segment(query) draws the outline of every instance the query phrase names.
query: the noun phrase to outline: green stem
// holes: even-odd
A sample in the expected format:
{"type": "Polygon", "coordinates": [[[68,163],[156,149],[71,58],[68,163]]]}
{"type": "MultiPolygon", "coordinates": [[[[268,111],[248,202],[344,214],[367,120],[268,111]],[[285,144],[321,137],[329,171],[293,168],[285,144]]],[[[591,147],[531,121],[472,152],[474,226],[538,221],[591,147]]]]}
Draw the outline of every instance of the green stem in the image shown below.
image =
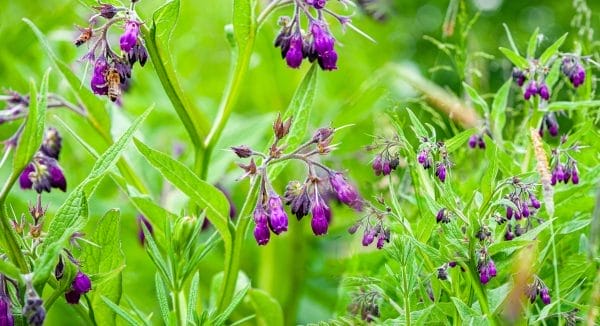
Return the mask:
{"type": "Polygon", "coordinates": [[[407,275],[406,266],[404,266],[403,268],[402,266],[403,280],[403,285],[404,305],[405,321],[407,326],[411,326],[411,316],[410,299],[410,295],[408,287],[407,275]]]}
{"type": "Polygon", "coordinates": [[[173,292],[174,307],[176,315],[177,321],[177,325],[186,325],[187,323],[187,306],[185,294],[183,290],[182,289],[173,292]]]}
{"type": "Polygon", "coordinates": [[[472,290],[473,289],[478,300],[483,314],[487,317],[490,325],[496,325],[496,322],[492,314],[489,309],[489,304],[483,286],[479,281],[479,278],[474,269],[470,268],[464,262],[460,262],[460,264],[464,269],[468,271],[470,281],[472,290]]]}
{"type": "Polygon", "coordinates": [[[12,187],[18,178],[20,173],[13,172],[4,185],[0,193],[0,222],[2,231],[1,232],[5,241],[6,245],[8,249],[7,253],[11,261],[13,261],[23,274],[29,273],[29,267],[19,245],[19,239],[9,220],[9,216],[6,207],[6,198],[12,187]]]}
{"type": "MultiPolygon", "coordinates": [[[[250,57],[252,53],[254,41],[254,36],[251,34],[246,45],[237,56],[237,59],[232,71],[229,76],[229,79],[225,93],[221,101],[215,121],[203,144],[205,150],[201,167],[201,177],[204,181],[208,175],[209,165],[214,148],[220,137],[230,116],[233,111],[234,105],[238,98],[240,89],[248,68],[250,57]]],[[[235,54],[233,59],[236,59],[235,54]]]]}
{"type": "Polygon", "coordinates": [[[219,294],[217,311],[222,312],[227,306],[233,297],[240,265],[242,246],[244,242],[246,233],[251,220],[250,215],[253,208],[257,193],[258,187],[260,184],[260,178],[256,177],[253,181],[243,206],[238,217],[237,224],[232,231],[233,241],[231,254],[226,253],[224,271],[223,284],[219,294]]]}

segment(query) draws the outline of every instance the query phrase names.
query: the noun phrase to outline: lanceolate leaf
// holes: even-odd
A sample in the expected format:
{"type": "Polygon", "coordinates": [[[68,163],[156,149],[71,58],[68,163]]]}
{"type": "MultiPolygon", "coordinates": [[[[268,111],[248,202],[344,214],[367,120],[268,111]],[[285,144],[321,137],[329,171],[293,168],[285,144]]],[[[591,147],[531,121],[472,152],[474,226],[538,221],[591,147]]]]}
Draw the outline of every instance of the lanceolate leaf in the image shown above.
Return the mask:
{"type": "Polygon", "coordinates": [[[542,65],[544,65],[548,62],[550,58],[556,54],[566,39],[568,33],[566,33],[563,35],[543,52],[539,59],[542,65]]]}
{"type": "Polygon", "coordinates": [[[255,24],[254,14],[255,0],[234,0],[233,7],[233,18],[234,36],[239,49],[242,51],[248,44],[248,40],[253,37],[256,29],[255,24]]]}
{"type": "Polygon", "coordinates": [[[13,173],[19,173],[28,164],[35,153],[41,145],[44,132],[45,117],[47,102],[48,81],[50,70],[48,70],[43,77],[39,93],[33,80],[30,85],[30,98],[28,118],[20,138],[19,138],[13,163],[13,173]]]}
{"type": "Polygon", "coordinates": [[[167,155],[158,151],[152,149],[135,138],[134,142],[139,151],[148,161],[155,168],[170,182],[188,196],[200,206],[207,209],[207,217],[217,229],[224,240],[226,248],[230,248],[232,242],[229,227],[229,204],[223,193],[213,186],[202,180],[186,166],[167,155]]]}
{"type": "Polygon", "coordinates": [[[462,83],[465,88],[469,96],[472,100],[476,107],[478,107],[481,113],[484,114],[489,113],[489,109],[487,104],[485,101],[478,93],[475,89],[466,83],[462,83]]]}
{"type": "Polygon", "coordinates": [[[516,66],[521,69],[525,69],[529,66],[528,61],[511,50],[506,48],[500,47],[499,50],[516,66]]]}
{"type": "Polygon", "coordinates": [[[502,131],[505,125],[506,119],[506,110],[510,88],[512,84],[512,79],[508,79],[498,91],[495,96],[492,104],[491,117],[492,132],[494,139],[500,142],[502,141],[502,131]]]}

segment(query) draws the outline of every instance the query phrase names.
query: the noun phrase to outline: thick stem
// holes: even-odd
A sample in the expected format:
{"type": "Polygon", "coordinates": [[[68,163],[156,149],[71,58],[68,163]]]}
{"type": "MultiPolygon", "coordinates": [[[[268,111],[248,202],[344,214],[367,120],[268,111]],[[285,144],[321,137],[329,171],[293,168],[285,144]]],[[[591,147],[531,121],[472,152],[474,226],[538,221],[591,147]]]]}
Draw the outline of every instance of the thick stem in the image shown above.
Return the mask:
{"type": "Polygon", "coordinates": [[[185,292],[181,289],[173,292],[174,308],[177,320],[177,325],[187,325],[187,306],[185,292]]]}

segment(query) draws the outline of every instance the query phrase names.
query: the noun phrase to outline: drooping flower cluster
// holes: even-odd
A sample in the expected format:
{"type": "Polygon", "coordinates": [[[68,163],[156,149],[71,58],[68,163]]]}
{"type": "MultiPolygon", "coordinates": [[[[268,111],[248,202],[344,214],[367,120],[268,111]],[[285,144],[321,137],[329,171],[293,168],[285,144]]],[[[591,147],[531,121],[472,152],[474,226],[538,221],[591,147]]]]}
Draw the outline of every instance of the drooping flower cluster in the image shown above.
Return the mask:
{"type": "MultiPolygon", "coordinates": [[[[324,17],[324,13],[332,16],[344,26],[352,26],[350,18],[346,16],[341,16],[330,10],[325,8],[328,0],[293,0],[295,8],[293,18],[284,16],[279,19],[279,23],[281,29],[275,40],[275,47],[280,47],[282,57],[290,68],[299,68],[303,60],[307,59],[311,62],[317,61],[321,69],[328,71],[337,69],[337,65],[338,55],[335,49],[335,39],[329,30],[329,26],[324,17]],[[308,27],[305,33],[301,25],[302,15],[304,15],[308,21],[308,27]]],[[[347,0],[341,0],[343,3],[347,0]]]]}
{"type": "Polygon", "coordinates": [[[544,116],[538,130],[540,137],[543,137],[544,133],[544,127],[546,127],[548,131],[548,132],[552,137],[556,137],[559,133],[559,125],[556,116],[557,115],[553,112],[549,112],[544,115],[544,116]]]}
{"type": "Polygon", "coordinates": [[[361,210],[364,202],[354,187],[347,180],[342,172],[336,171],[317,161],[317,157],[329,154],[334,148],[331,142],[335,129],[331,128],[320,128],[315,132],[310,140],[289,153],[283,153],[286,146],[278,144],[289,132],[291,125],[291,119],[284,121],[279,116],[273,125],[275,140],[270,147],[268,155],[253,150],[246,146],[232,147],[233,152],[240,158],[251,158],[250,164],[239,164],[245,172],[244,177],[260,177],[260,191],[253,215],[255,224],[254,235],[256,242],[260,245],[265,245],[269,242],[271,233],[278,235],[288,230],[288,216],[284,208],[284,203],[291,207],[291,212],[300,220],[305,216],[311,214],[311,227],[315,235],[322,235],[327,234],[331,218],[330,200],[334,199],[356,210],[361,210]],[[287,160],[292,160],[306,164],[308,174],[303,182],[297,181],[289,181],[282,199],[274,189],[268,178],[268,171],[271,166],[287,160]],[[253,157],[258,157],[262,159],[262,164],[257,166],[253,157]]]}
{"type": "Polygon", "coordinates": [[[400,162],[399,159],[399,148],[401,145],[397,135],[395,135],[393,139],[386,139],[382,137],[378,137],[373,144],[366,147],[366,151],[373,151],[377,150],[377,153],[372,163],[372,168],[377,176],[384,175],[388,175],[397,168],[400,162]]]}
{"type": "Polygon", "coordinates": [[[478,258],[477,269],[480,278],[480,282],[485,285],[493,278],[497,276],[497,270],[494,262],[488,253],[486,248],[482,248],[478,253],[478,258]]]}
{"type": "Polygon", "coordinates": [[[117,101],[128,84],[135,63],[139,62],[140,66],[144,66],[148,58],[148,54],[140,34],[140,27],[142,23],[137,17],[133,8],[117,7],[110,4],[102,4],[93,8],[98,11],[89,19],[89,26],[85,28],[80,28],[81,34],[75,42],[76,47],[90,42],[90,51],[83,57],[91,62],[93,71],[90,83],[90,87],[95,94],[108,96],[111,101],[117,101]],[[120,37],[119,46],[122,53],[118,54],[112,50],[108,37],[108,30],[114,25],[122,26],[123,31],[120,37]],[[101,17],[107,21],[101,26],[96,28],[95,26],[101,17]]]}
{"type": "MultiPolygon", "coordinates": [[[[355,222],[347,231],[351,234],[356,233],[359,229],[363,229],[362,245],[366,247],[375,242],[378,249],[382,249],[386,243],[389,243],[391,239],[391,230],[385,223],[385,218],[390,212],[386,209],[384,212],[368,202],[364,207],[366,215],[355,222]]],[[[379,203],[384,204],[380,198],[379,203]]]]}
{"type": "Polygon", "coordinates": [[[512,76],[517,85],[523,88],[523,96],[526,101],[538,96],[543,100],[548,101],[550,97],[550,90],[545,80],[548,69],[539,65],[536,60],[532,65],[533,69],[529,69],[521,70],[517,67],[513,68],[512,76]]]}
{"type": "Polygon", "coordinates": [[[544,304],[547,305],[551,303],[551,298],[549,293],[549,289],[542,280],[538,277],[534,275],[534,281],[528,287],[526,293],[531,303],[535,302],[538,295],[544,304]]]}
{"type": "Polygon", "coordinates": [[[563,57],[561,65],[561,70],[564,75],[569,79],[574,88],[577,88],[583,84],[585,80],[586,75],[586,71],[582,65],[579,57],[574,55],[567,55],[563,57]]]}
{"type": "Polygon", "coordinates": [[[78,304],[81,296],[85,294],[91,290],[91,281],[89,277],[80,270],[76,275],[72,282],[70,289],[65,293],[65,297],[66,301],[70,304],[78,304]]]}
{"type": "Polygon", "coordinates": [[[560,145],[556,148],[552,150],[551,167],[552,165],[551,181],[551,185],[555,186],[558,183],[562,182],[566,184],[570,181],[575,185],[579,183],[579,170],[577,166],[577,161],[571,156],[571,152],[578,152],[581,148],[577,143],[567,148],[561,148],[567,142],[567,137],[563,136],[561,139],[560,145]]]}
{"type": "Polygon", "coordinates": [[[30,163],[23,170],[19,178],[19,184],[22,189],[33,189],[39,193],[45,191],[50,192],[52,188],[57,188],[65,192],[67,185],[62,169],[58,163],[58,159],[61,148],[62,138],[56,129],[52,128],[48,128],[45,133],[42,144],[39,150],[35,155],[30,163]]]}
{"type": "Polygon", "coordinates": [[[446,180],[448,171],[452,164],[449,158],[447,150],[444,143],[432,141],[425,137],[421,138],[421,144],[417,156],[418,163],[422,165],[424,169],[435,168],[435,175],[442,183],[446,180]]]}
{"type": "MultiPolygon", "coordinates": [[[[471,135],[468,141],[468,144],[469,148],[473,149],[478,148],[483,150],[486,148],[486,144],[484,140],[484,133],[478,133],[471,135]]],[[[491,136],[491,135],[487,129],[485,133],[491,136]]]]}
{"type": "Polygon", "coordinates": [[[535,185],[530,183],[526,183],[515,177],[509,182],[513,189],[505,198],[512,204],[506,206],[506,212],[505,217],[499,216],[496,219],[499,224],[503,224],[504,222],[508,222],[504,236],[504,240],[510,240],[522,235],[532,228],[533,228],[532,221],[537,211],[541,207],[541,203],[535,195],[535,185]]]}

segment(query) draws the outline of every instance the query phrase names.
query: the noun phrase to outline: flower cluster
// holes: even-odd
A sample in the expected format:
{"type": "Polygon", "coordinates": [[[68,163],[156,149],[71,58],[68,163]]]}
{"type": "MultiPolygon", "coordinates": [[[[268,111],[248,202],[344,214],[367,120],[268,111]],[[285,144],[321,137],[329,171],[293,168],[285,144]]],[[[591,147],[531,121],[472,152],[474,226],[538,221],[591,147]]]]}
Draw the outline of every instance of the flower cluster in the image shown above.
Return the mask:
{"type": "Polygon", "coordinates": [[[487,254],[487,249],[484,248],[479,251],[478,258],[477,269],[480,278],[480,282],[485,285],[489,282],[492,278],[497,276],[497,272],[495,264],[491,257],[487,254]]]}
{"type": "Polygon", "coordinates": [[[372,168],[377,176],[384,175],[388,175],[399,166],[399,152],[400,142],[397,135],[393,139],[389,140],[382,137],[378,138],[373,144],[366,147],[367,152],[376,150],[378,151],[372,163],[372,168]]]}
{"type": "MultiPolygon", "coordinates": [[[[470,136],[468,143],[469,148],[473,149],[477,148],[482,149],[482,150],[486,148],[486,145],[484,139],[484,133],[478,133],[470,136]]],[[[489,131],[485,132],[489,135],[489,131]]]]}
{"type": "Polygon", "coordinates": [[[535,277],[533,283],[528,286],[526,293],[531,303],[535,302],[538,295],[544,304],[547,305],[551,303],[551,298],[549,292],[549,288],[545,285],[543,281],[536,276],[535,277]]]}
{"type": "Polygon", "coordinates": [[[577,165],[577,161],[571,156],[570,152],[578,152],[581,148],[579,145],[575,144],[566,149],[561,147],[567,142],[567,136],[561,138],[560,146],[552,150],[551,167],[552,165],[551,181],[551,185],[555,185],[558,183],[562,182],[566,184],[570,181],[574,184],[579,184],[579,171],[577,165]]]}
{"type": "Polygon", "coordinates": [[[362,210],[363,202],[356,189],[347,180],[342,172],[336,171],[319,162],[317,157],[329,154],[334,148],[331,142],[335,129],[331,128],[320,128],[313,135],[311,139],[288,154],[283,153],[286,146],[278,143],[289,134],[291,123],[291,118],[285,121],[279,116],[273,125],[275,139],[270,147],[268,155],[255,151],[246,146],[232,147],[233,152],[240,158],[251,158],[250,164],[239,164],[245,172],[244,177],[260,177],[260,189],[253,216],[255,224],[254,235],[256,242],[260,245],[265,245],[269,242],[271,232],[278,235],[288,230],[288,216],[284,208],[284,203],[290,207],[292,212],[299,220],[311,213],[311,227],[315,235],[322,235],[327,234],[331,218],[331,210],[329,204],[332,198],[357,210],[362,210]],[[297,181],[289,181],[282,199],[274,189],[268,178],[268,171],[271,166],[289,160],[300,162],[306,165],[308,173],[303,182],[297,181]],[[254,160],[254,156],[262,159],[262,164],[258,167],[254,160]]]}
{"type": "Polygon", "coordinates": [[[90,51],[83,57],[90,61],[93,67],[93,73],[91,78],[90,87],[95,94],[108,96],[111,101],[116,102],[120,97],[122,92],[127,86],[135,63],[139,62],[140,66],[144,66],[148,58],[148,54],[143,40],[140,36],[140,27],[142,23],[137,17],[133,9],[134,1],[131,8],[117,7],[110,4],[104,4],[94,7],[98,12],[89,19],[89,26],[85,28],[80,28],[81,33],[75,42],[76,47],[91,42],[90,51]],[[118,54],[112,50],[108,37],[108,31],[112,25],[121,25],[123,30],[119,44],[122,53],[118,54]],[[99,18],[103,18],[107,21],[100,27],[95,27],[99,18]]]}
{"type": "Polygon", "coordinates": [[[328,71],[337,69],[337,63],[338,57],[335,47],[335,39],[330,32],[328,24],[324,17],[324,13],[331,15],[336,19],[344,26],[351,25],[349,17],[339,15],[325,8],[327,0],[294,0],[294,16],[291,18],[286,16],[279,18],[279,24],[281,29],[275,40],[275,47],[280,47],[282,57],[290,68],[297,68],[301,66],[302,62],[305,58],[312,62],[317,61],[321,69],[328,71]],[[308,27],[307,32],[303,32],[301,24],[301,13],[305,16],[308,21],[308,27]]]}
{"type": "Polygon", "coordinates": [[[52,128],[48,128],[45,133],[42,144],[40,148],[31,161],[24,169],[19,178],[19,184],[22,189],[33,189],[39,193],[45,191],[50,192],[52,188],[57,188],[65,192],[67,185],[62,169],[58,163],[58,159],[61,148],[62,138],[56,129],[52,128]]]}
{"type": "Polygon", "coordinates": [[[540,137],[543,137],[544,133],[544,127],[546,127],[548,131],[548,132],[552,137],[556,137],[559,133],[559,125],[556,116],[557,115],[553,112],[549,112],[544,115],[542,121],[538,130],[540,137]]]}
{"type": "Polygon", "coordinates": [[[529,69],[521,70],[516,67],[513,70],[512,76],[517,85],[523,88],[523,96],[525,100],[529,100],[533,97],[539,96],[542,99],[548,101],[550,97],[550,90],[545,81],[545,77],[548,69],[546,67],[538,66],[537,61],[532,65],[533,69],[527,68],[529,69]]]}
{"type": "Polygon", "coordinates": [[[448,153],[444,143],[432,141],[425,137],[421,138],[421,144],[418,152],[417,159],[418,163],[422,165],[424,169],[428,169],[435,166],[435,176],[442,182],[446,181],[448,171],[452,164],[449,159],[448,153]]]}
{"type": "Polygon", "coordinates": [[[366,247],[370,245],[376,241],[376,247],[381,250],[385,244],[390,242],[391,238],[391,233],[390,228],[385,225],[384,218],[388,215],[390,210],[389,208],[384,211],[377,208],[368,202],[364,207],[366,215],[353,224],[347,231],[351,234],[356,233],[359,229],[363,229],[362,245],[366,247]]]}
{"type": "Polygon", "coordinates": [[[78,304],[80,299],[81,295],[83,295],[91,290],[91,280],[87,275],[80,271],[78,272],[73,280],[69,291],[65,293],[65,297],[66,301],[70,304],[78,304]]]}
{"type": "Polygon", "coordinates": [[[580,57],[573,55],[567,55],[563,57],[561,65],[561,70],[564,75],[568,78],[572,85],[576,88],[580,86],[585,82],[586,72],[580,61],[580,57]]]}
{"type": "Polygon", "coordinates": [[[506,206],[506,212],[505,217],[498,216],[496,220],[500,225],[509,220],[504,236],[504,240],[511,240],[518,236],[520,236],[533,227],[532,220],[537,211],[541,207],[541,203],[535,195],[535,188],[534,184],[522,182],[521,180],[515,177],[509,182],[513,189],[505,198],[511,203],[506,206]],[[524,226],[520,222],[524,220],[524,226]]]}

